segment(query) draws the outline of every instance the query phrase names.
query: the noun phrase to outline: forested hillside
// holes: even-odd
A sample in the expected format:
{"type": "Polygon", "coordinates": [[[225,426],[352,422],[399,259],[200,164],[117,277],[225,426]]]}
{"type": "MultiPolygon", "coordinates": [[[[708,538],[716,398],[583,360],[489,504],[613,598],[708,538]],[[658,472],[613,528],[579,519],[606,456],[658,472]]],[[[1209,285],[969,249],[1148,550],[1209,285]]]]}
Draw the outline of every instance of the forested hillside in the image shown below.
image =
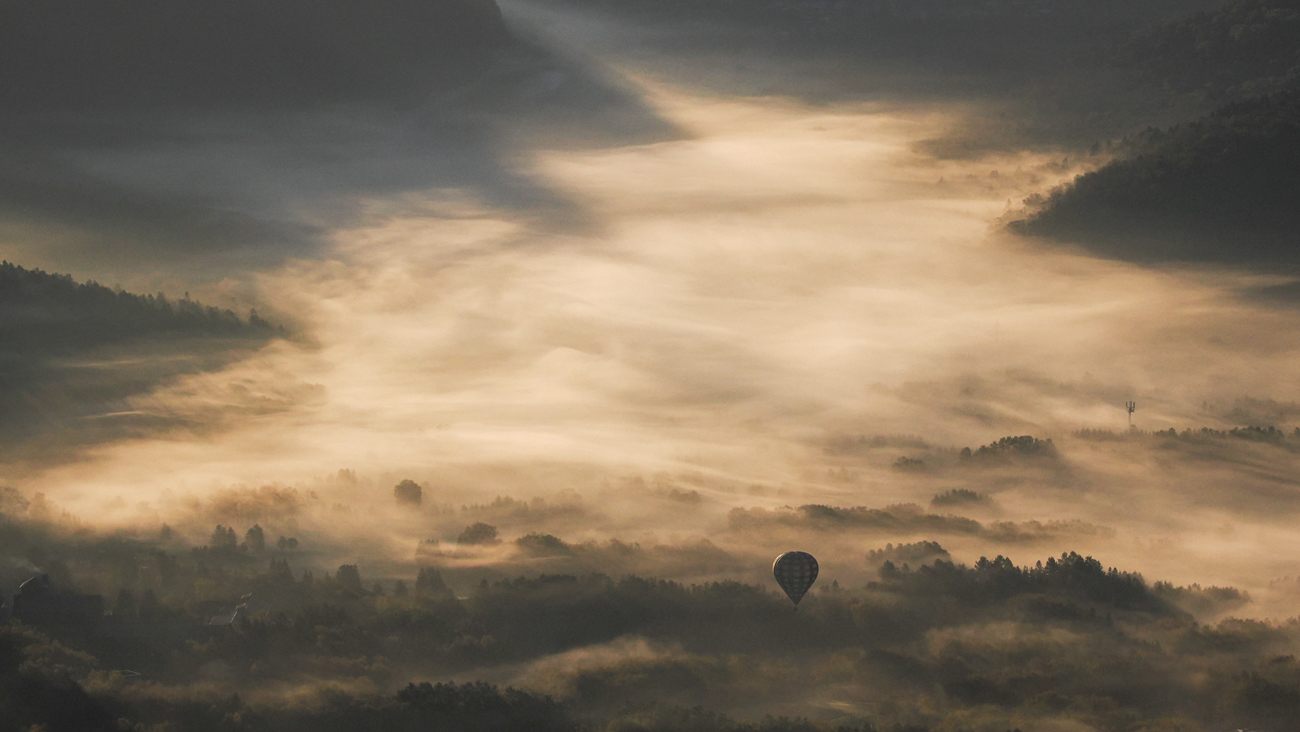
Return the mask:
{"type": "MultiPolygon", "coordinates": [[[[1236,590],[1154,583],[1072,551],[1021,567],[1003,555],[962,565],[940,557],[912,566],[879,561],[878,579],[855,588],[827,581],[796,612],[772,589],[734,581],[686,583],[642,575],[534,574],[490,581],[465,575],[449,580],[434,565],[377,578],[368,566],[345,564],[330,572],[305,570],[322,556],[311,539],[270,541],[262,526],[217,527],[208,545],[189,546],[165,526],[159,536],[82,537],[73,545],[37,506],[10,490],[0,549],[38,558],[52,573],[22,587],[13,601],[18,623],[0,629],[0,711],[18,722],[63,721],[81,730],[144,729],[169,721],[190,730],[518,729],[733,732],[902,731],[1049,729],[1047,720],[1070,718],[1082,729],[1184,730],[1206,732],[1248,724],[1276,730],[1300,713],[1300,668],[1287,650],[1297,642],[1297,625],[1234,620],[1200,623],[1189,610],[1216,610],[1243,599],[1236,590]],[[496,679],[498,684],[424,683],[421,679],[496,679]],[[778,716],[789,707],[812,710],[815,720],[778,716]],[[527,692],[502,688],[522,681],[527,692]]],[[[610,542],[610,552],[642,551],[663,559],[673,550],[610,542]]]]}
{"type": "Polygon", "coordinates": [[[1231,104],[1204,118],[1164,130],[1151,130],[1130,143],[1131,153],[1049,194],[1026,219],[1013,223],[1012,228],[1023,233],[1079,243],[1091,251],[1118,258],[1142,261],[1207,261],[1247,265],[1285,266],[1291,269],[1300,264],[1300,247],[1296,235],[1300,218],[1300,120],[1300,93],[1293,91],[1231,104]]]}
{"type": "Polygon", "coordinates": [[[1237,0],[1226,5],[1140,32],[1115,52],[1115,63],[1154,89],[1169,93],[1191,96],[1200,101],[1221,103],[1285,90],[1300,82],[1300,4],[1292,0],[1237,0]]]}
{"type": "Polygon", "coordinates": [[[6,261],[0,264],[0,443],[9,458],[22,453],[17,446],[30,443],[43,449],[57,449],[57,443],[34,439],[58,432],[61,441],[79,442],[93,435],[108,436],[129,425],[133,428],[157,418],[132,413],[126,401],[180,375],[216,368],[286,333],[251,311],[246,318],[184,297],[174,301],[163,295],[140,295],[109,288],[94,282],[77,282],[69,276],[24,268],[6,261]],[[124,413],[124,419],[106,421],[87,418],[110,413],[124,413]]]}
{"type": "Polygon", "coordinates": [[[139,295],[109,288],[92,281],[78,282],[69,276],[27,269],[6,261],[0,263],[0,353],[21,351],[26,357],[39,353],[67,353],[103,344],[150,336],[213,336],[262,339],[275,334],[275,328],[252,311],[245,319],[232,311],[204,305],[186,297],[172,302],[164,295],[139,295]]]}

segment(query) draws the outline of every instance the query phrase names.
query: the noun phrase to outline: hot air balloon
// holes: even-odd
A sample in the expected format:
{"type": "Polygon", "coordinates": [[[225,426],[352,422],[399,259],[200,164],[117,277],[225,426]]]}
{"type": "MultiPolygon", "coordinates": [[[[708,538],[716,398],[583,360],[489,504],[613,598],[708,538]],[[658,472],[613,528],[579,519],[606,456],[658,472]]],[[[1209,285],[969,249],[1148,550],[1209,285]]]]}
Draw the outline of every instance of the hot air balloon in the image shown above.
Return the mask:
{"type": "Polygon", "coordinates": [[[773,574],[777,582],[796,606],[818,578],[819,570],[818,562],[811,554],[801,551],[788,551],[775,558],[773,565],[773,574]]]}

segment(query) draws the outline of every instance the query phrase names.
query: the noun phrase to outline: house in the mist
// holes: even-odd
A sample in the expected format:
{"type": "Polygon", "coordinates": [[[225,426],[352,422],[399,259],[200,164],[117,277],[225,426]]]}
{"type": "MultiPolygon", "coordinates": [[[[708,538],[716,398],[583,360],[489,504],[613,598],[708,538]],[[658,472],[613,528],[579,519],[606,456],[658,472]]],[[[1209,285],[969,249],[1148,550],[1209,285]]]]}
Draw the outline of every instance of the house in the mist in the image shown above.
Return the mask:
{"type": "Polygon", "coordinates": [[[242,596],[237,604],[231,607],[227,604],[213,614],[209,614],[205,625],[209,627],[224,628],[235,626],[239,619],[246,616],[248,609],[248,604],[253,596],[251,592],[242,596]]]}

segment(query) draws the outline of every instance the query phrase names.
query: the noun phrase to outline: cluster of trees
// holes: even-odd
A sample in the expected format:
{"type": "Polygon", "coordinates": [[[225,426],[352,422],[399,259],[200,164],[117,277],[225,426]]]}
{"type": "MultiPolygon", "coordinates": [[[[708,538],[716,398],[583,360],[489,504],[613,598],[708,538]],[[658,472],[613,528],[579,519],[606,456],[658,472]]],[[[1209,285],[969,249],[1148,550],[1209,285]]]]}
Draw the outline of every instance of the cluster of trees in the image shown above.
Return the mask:
{"type": "Polygon", "coordinates": [[[1119,610],[1135,610],[1157,614],[1176,613],[1175,608],[1150,590],[1140,575],[1105,567],[1097,560],[1071,552],[1058,558],[1052,557],[1031,567],[1018,567],[1007,557],[981,558],[971,567],[940,560],[908,572],[887,561],[881,566],[881,581],[892,590],[912,596],[938,595],[955,604],[973,609],[987,608],[990,603],[1010,601],[1022,595],[1047,595],[1059,600],[1073,600],[1083,605],[1097,605],[1119,610]]]}
{"type": "Polygon", "coordinates": [[[422,503],[423,497],[423,487],[411,479],[404,479],[397,484],[394,488],[394,498],[400,504],[418,506],[422,503]]]}
{"type": "Polygon", "coordinates": [[[55,624],[9,623],[0,627],[0,712],[6,720],[58,729],[149,729],[164,722],[188,730],[340,729],[793,730],[938,730],[962,720],[1000,729],[1066,719],[1098,728],[1213,730],[1227,726],[1278,725],[1300,711],[1300,666],[1290,654],[1300,641],[1300,627],[1236,621],[1199,625],[1180,604],[1220,605],[1240,598],[1232,589],[1149,585],[1141,578],[1071,552],[1023,567],[1003,557],[956,565],[934,541],[884,547],[879,580],[857,589],[830,584],[814,591],[795,614],[774,589],[727,581],[691,585],[639,576],[547,575],[481,582],[463,600],[450,593],[436,568],[422,568],[410,593],[403,582],[366,592],[358,565],[342,565],[333,577],[295,579],[280,559],[267,570],[247,568],[234,557],[211,560],[205,571],[179,563],[181,589],[137,601],[122,594],[94,634],[55,624]],[[240,573],[248,610],[229,627],[211,628],[182,598],[220,578],[216,564],[240,573]],[[413,683],[409,677],[471,679],[486,670],[523,667],[570,651],[596,660],[546,667],[552,695],[469,683],[413,683]],[[231,690],[290,683],[305,677],[393,692],[331,692],[311,702],[244,701],[231,690]],[[829,718],[736,721],[736,710],[805,708],[829,687],[866,711],[829,718]],[[227,674],[209,693],[190,681],[217,665],[227,674]],[[278,598],[259,607],[256,598],[279,591],[278,598]]]}
{"type": "Polygon", "coordinates": [[[106,287],[93,281],[77,282],[72,277],[22,267],[4,260],[0,265],[0,348],[5,352],[22,352],[25,356],[45,352],[69,352],[108,343],[144,337],[212,336],[263,339],[277,334],[279,330],[252,311],[244,319],[229,310],[202,305],[186,296],[174,302],[163,295],[139,295],[106,287]]]}
{"type": "Polygon", "coordinates": [[[1145,30],[1124,44],[1114,55],[1114,62],[1146,81],[1147,85],[1194,97],[1208,103],[1220,104],[1283,91],[1300,83],[1300,8],[1288,0],[1236,0],[1202,12],[1145,30]]]}
{"type": "Polygon", "coordinates": [[[1120,143],[1118,159],[1045,195],[1030,196],[1025,217],[1011,224],[1012,231],[1081,245],[1104,256],[1143,262],[1182,261],[1225,263],[1294,271],[1300,263],[1292,236],[1299,220],[1293,202],[1300,193],[1300,9],[1291,0],[1236,0],[1209,10],[1144,30],[1118,47],[1110,61],[1130,84],[1175,111],[1176,118],[1202,117],[1167,127],[1153,127],[1120,143]]]}
{"type": "Polygon", "coordinates": [[[896,569],[895,565],[902,565],[906,568],[929,564],[937,560],[952,560],[949,552],[936,541],[923,540],[915,542],[894,544],[890,542],[881,548],[869,551],[866,556],[867,563],[881,568],[888,562],[892,572],[896,569]]]}
{"type": "MultiPolygon", "coordinates": [[[[1163,130],[1151,130],[1130,145],[1131,153],[1052,192],[1045,200],[1030,200],[1031,215],[1011,225],[1013,230],[1031,235],[1076,242],[1106,256],[1139,261],[1201,261],[1295,269],[1300,263],[1300,255],[1294,245],[1294,233],[1300,220],[1294,201],[1300,200],[1300,89],[1230,104],[1203,118],[1163,130]]],[[[1293,42],[1300,46],[1300,33],[1293,42]]]]}
{"type": "MultiPolygon", "coordinates": [[[[1245,601],[1236,589],[1155,584],[1071,552],[1023,567],[1001,556],[962,566],[935,540],[886,545],[865,558],[879,568],[878,580],[852,588],[825,577],[795,614],[776,588],[731,581],[684,583],[643,574],[551,573],[503,577],[488,568],[468,570],[426,565],[387,573],[360,561],[324,569],[315,552],[276,552],[261,526],[215,528],[207,548],[186,546],[172,531],[154,538],[65,533],[16,509],[0,523],[0,552],[46,571],[57,592],[107,597],[109,613],[92,625],[26,615],[0,626],[0,710],[5,718],[57,728],[101,729],[104,720],[131,730],[169,722],[178,728],[204,730],[391,728],[519,729],[664,730],[832,730],[948,729],[958,718],[993,729],[1042,728],[1046,720],[1067,718],[1103,730],[1173,720],[1190,730],[1275,724],[1298,711],[1290,695],[1300,694],[1300,664],[1282,658],[1300,646],[1300,626],[1240,622],[1198,623],[1188,611],[1217,616],[1245,601]],[[294,693],[292,703],[261,692],[242,701],[233,693],[315,683],[333,686],[329,694],[294,693]],[[526,693],[472,684],[407,686],[411,681],[488,678],[529,683],[526,693]],[[764,714],[810,715],[827,692],[836,704],[860,711],[831,717],[750,721],[764,714]],[[44,704],[55,696],[66,700],[64,709],[44,704]]],[[[632,544],[575,545],[548,534],[529,534],[515,542],[541,566],[555,557],[580,565],[628,566],[641,550],[632,544]]],[[[880,514],[822,506],[806,510],[820,521],[885,521],[880,514]]],[[[2,567],[0,578],[10,589],[27,576],[16,567],[2,567]]]]}
{"type": "Polygon", "coordinates": [[[970,505],[988,505],[993,501],[986,495],[966,488],[955,488],[936,494],[930,501],[932,507],[944,507],[970,505]]]}
{"type": "Polygon", "coordinates": [[[487,545],[499,543],[497,527],[481,522],[476,522],[466,527],[457,538],[457,542],[461,544],[468,544],[487,545]]]}
{"type": "Polygon", "coordinates": [[[917,504],[895,504],[881,509],[862,506],[832,506],[817,504],[809,504],[796,507],[784,507],[776,509],[752,508],[735,508],[728,512],[728,523],[731,530],[744,534],[772,536],[773,531],[783,531],[795,536],[810,532],[843,531],[869,533],[915,534],[926,533],[942,535],[975,536],[999,542],[1022,542],[1039,541],[1050,538],[1108,535],[1109,529],[1079,520],[1025,521],[995,521],[986,523],[961,515],[929,513],[917,504]]]}
{"type": "MultiPolygon", "coordinates": [[[[1049,438],[1038,438],[1031,435],[1003,436],[993,442],[975,448],[965,447],[959,449],[934,445],[919,439],[905,440],[886,438],[842,438],[834,442],[826,451],[836,455],[869,455],[874,449],[907,448],[910,453],[896,454],[890,468],[901,473],[923,474],[940,472],[955,467],[995,467],[1013,465],[1024,467],[1035,466],[1049,470],[1062,470],[1067,469],[1054,442],[1049,438]]],[[[979,502],[979,498],[959,489],[936,497],[931,505],[942,506],[979,502]]]]}
{"type": "MultiPolygon", "coordinates": [[[[92,695],[70,678],[52,676],[12,663],[22,650],[13,640],[0,635],[0,714],[17,729],[76,730],[80,732],[113,732],[146,728],[132,719],[165,720],[147,729],[181,729],[199,732],[354,732],[358,730],[391,730],[395,732],[425,732],[434,728],[472,732],[575,732],[605,730],[612,732],[877,732],[878,728],[866,723],[818,726],[806,720],[770,716],[758,722],[740,722],[726,715],[698,707],[654,707],[629,710],[602,725],[548,696],[483,683],[411,683],[393,694],[360,696],[334,695],[325,706],[260,708],[244,703],[238,695],[205,703],[125,700],[92,695]]],[[[918,732],[919,728],[911,727],[887,732],[918,732]]]]}
{"type": "Polygon", "coordinates": [[[75,418],[109,412],[127,412],[126,400],[184,372],[216,367],[284,333],[252,311],[244,318],[229,310],[206,306],[187,297],[173,301],[162,295],[139,295],[30,268],[0,261],[0,448],[15,458],[63,452],[79,444],[165,426],[169,422],[162,416],[137,415],[119,420],[87,420],[75,418]],[[136,361],[125,368],[116,362],[125,355],[136,361]]]}
{"type": "Polygon", "coordinates": [[[1107,441],[1141,439],[1177,440],[1192,443],[1233,439],[1283,446],[1294,449],[1300,449],[1300,427],[1293,428],[1290,432],[1273,425],[1249,425],[1225,430],[1206,427],[1201,427],[1196,429],[1186,428],[1180,431],[1174,428],[1151,431],[1131,430],[1123,432],[1091,428],[1080,429],[1074,433],[1077,438],[1093,441],[1107,441]]]}
{"type": "Polygon", "coordinates": [[[992,462],[1004,462],[1014,458],[1055,459],[1060,456],[1051,438],[1044,439],[1036,438],[1030,435],[1020,436],[1005,436],[992,443],[980,446],[974,452],[968,447],[962,449],[959,456],[963,461],[992,462]]]}
{"type": "MultiPolygon", "coordinates": [[[[206,551],[219,553],[250,552],[254,554],[260,554],[268,550],[268,545],[264,529],[258,524],[254,524],[247,529],[241,543],[234,528],[218,524],[214,529],[207,546],[195,551],[206,551]]],[[[290,551],[298,548],[300,542],[294,537],[279,536],[274,545],[279,551],[290,551]]],[[[170,527],[164,526],[163,533],[166,538],[170,533],[170,527]]]]}
{"type": "MultiPolygon", "coordinates": [[[[1233,438],[1272,443],[1281,443],[1287,441],[1287,433],[1273,425],[1266,426],[1255,426],[1235,427],[1228,430],[1219,430],[1203,427],[1196,431],[1188,430],[1178,433],[1172,428],[1161,432],[1157,430],[1156,435],[1185,438],[1195,437],[1202,438],[1233,438]]],[[[1292,439],[1300,439],[1300,426],[1290,433],[1292,439]]]]}

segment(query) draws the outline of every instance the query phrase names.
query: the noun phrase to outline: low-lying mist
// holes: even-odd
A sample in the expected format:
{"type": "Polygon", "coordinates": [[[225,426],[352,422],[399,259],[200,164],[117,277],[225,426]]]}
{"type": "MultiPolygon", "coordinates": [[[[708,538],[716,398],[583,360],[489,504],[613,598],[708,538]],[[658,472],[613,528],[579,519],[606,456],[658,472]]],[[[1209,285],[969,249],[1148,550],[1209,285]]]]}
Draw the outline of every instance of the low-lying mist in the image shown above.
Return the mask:
{"type": "MultiPolygon", "coordinates": [[[[591,151],[540,152],[529,169],[591,213],[590,229],[558,231],[468,198],[373,202],[373,225],[335,232],[332,254],[258,275],[257,293],[301,338],[279,341],[224,370],[189,377],[133,401],[133,409],[204,428],[108,443],[72,464],[14,470],[7,482],[46,496],[86,522],[124,527],[190,522],[199,535],[219,521],[241,527],[280,520],[244,503],[234,515],[203,507],[231,491],[289,491],[306,530],[328,535],[329,560],[411,566],[420,540],[450,538],[476,520],[497,526],[508,540],[539,531],[587,548],[563,561],[591,570],[615,559],[603,541],[637,542],[643,551],[709,540],[721,548],[697,571],[679,556],[670,577],[762,577],[766,559],[789,544],[823,552],[827,576],[861,580],[861,558],[875,543],[936,539],[963,559],[1003,551],[1017,558],[1078,548],[1161,578],[1238,585],[1265,600],[1270,581],[1295,573],[1287,527],[1295,505],[1292,449],[1228,438],[1169,446],[1154,438],[1101,441],[1076,436],[1080,429],[1125,429],[1123,402],[1135,398],[1142,430],[1215,426],[1288,415],[1296,390],[1277,377],[1295,355],[1295,313],[1268,309],[1234,297],[1246,275],[1145,269],[1028,247],[991,227],[1008,203],[1067,174],[1059,159],[1027,154],[960,162],[932,160],[914,145],[962,119],[879,105],[809,106],[782,99],[717,99],[641,78],[647,101],[685,134],[675,141],[591,151]],[[956,452],[1022,433],[1056,440],[1057,452],[1043,463],[964,466],[956,452]],[[522,519],[435,508],[490,504],[499,495],[521,502],[575,496],[522,519]],[[896,522],[820,521],[799,511],[807,504],[888,511],[896,522]],[[408,476],[428,487],[429,502],[417,512],[394,506],[389,487],[408,476]],[[933,495],[971,489],[990,500],[970,506],[929,506],[933,495]],[[916,516],[969,515],[978,526],[916,516]]],[[[517,553],[483,548],[435,555],[449,567],[509,564],[517,553]]]]}
{"type": "MultiPolygon", "coordinates": [[[[465,3],[488,16],[493,62],[404,112],[369,103],[326,110],[307,99],[265,141],[267,157],[246,133],[267,99],[243,100],[229,155],[203,126],[189,169],[170,146],[146,165],[143,148],[72,154],[74,182],[101,153],[140,164],[113,169],[108,183],[141,189],[142,201],[184,171],[225,171],[185,189],[222,193],[177,214],[185,227],[206,207],[311,227],[281,246],[216,222],[220,240],[191,260],[167,245],[167,230],[115,248],[147,215],[99,230],[92,217],[64,231],[77,202],[26,190],[31,217],[0,221],[4,251],[111,264],[138,284],[191,282],[202,300],[242,314],[206,311],[186,294],[176,317],[209,313],[186,341],[166,302],[88,287],[167,322],[118,337],[111,312],[67,316],[79,338],[47,326],[48,308],[10,297],[21,331],[49,352],[0,347],[0,400],[42,416],[41,430],[17,410],[0,420],[30,441],[20,447],[0,431],[0,715],[55,730],[1281,730],[1300,714],[1300,385],[1288,376],[1300,352],[1300,311],[1247,294],[1285,285],[1285,278],[1228,266],[1135,265],[1131,258],[1097,259],[1123,242],[1074,249],[1023,239],[1005,227],[1026,199],[1106,164],[1112,154],[1037,143],[1014,150],[991,112],[997,105],[940,91],[763,94],[790,87],[804,68],[773,82],[741,64],[692,79],[673,71],[713,55],[679,44],[683,59],[666,59],[661,46],[616,47],[645,28],[597,41],[611,17],[580,26],[568,5],[465,3]],[[795,612],[772,582],[772,557],[795,548],[815,554],[820,579],[795,612]],[[79,226],[113,235],[85,247],[79,226]]],[[[421,73],[391,81],[415,99],[426,90],[421,73]]],[[[17,144],[35,158],[62,148],[59,140],[17,144]]],[[[944,5],[942,26],[961,31],[961,8],[944,5]]],[[[0,176],[0,188],[24,188],[26,169],[0,176]]],[[[16,128],[44,137],[38,118],[20,117],[16,128]]]]}

